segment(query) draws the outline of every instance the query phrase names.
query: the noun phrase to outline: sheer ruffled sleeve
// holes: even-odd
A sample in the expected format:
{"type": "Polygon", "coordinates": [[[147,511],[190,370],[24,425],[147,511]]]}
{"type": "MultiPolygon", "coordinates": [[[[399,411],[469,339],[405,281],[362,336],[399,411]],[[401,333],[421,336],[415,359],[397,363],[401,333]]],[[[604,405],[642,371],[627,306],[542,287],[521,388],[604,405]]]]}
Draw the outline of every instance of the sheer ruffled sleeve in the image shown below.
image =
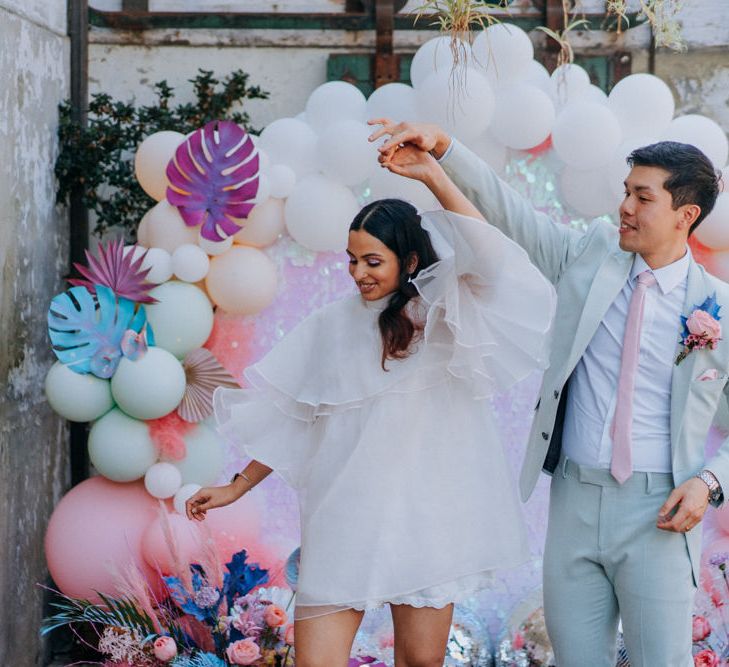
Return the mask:
{"type": "Polygon", "coordinates": [[[556,307],[556,294],[552,285],[531,263],[525,251],[494,227],[483,221],[444,211],[423,214],[423,225],[430,233],[440,261],[421,272],[413,282],[428,307],[425,334],[426,341],[431,343],[451,337],[451,351],[447,366],[450,373],[471,383],[474,396],[484,397],[506,389],[538,369],[544,369],[548,366],[549,334],[556,307]]]}

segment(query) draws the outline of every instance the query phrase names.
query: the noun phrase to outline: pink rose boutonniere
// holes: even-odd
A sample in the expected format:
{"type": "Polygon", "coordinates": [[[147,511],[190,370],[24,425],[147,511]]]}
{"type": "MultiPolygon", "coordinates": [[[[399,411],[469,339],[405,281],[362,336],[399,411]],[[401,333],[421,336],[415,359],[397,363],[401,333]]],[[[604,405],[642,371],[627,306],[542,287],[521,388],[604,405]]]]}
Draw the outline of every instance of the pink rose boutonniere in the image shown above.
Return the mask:
{"type": "Polygon", "coordinates": [[[695,349],[714,348],[721,339],[721,328],[719,312],[721,308],[716,301],[716,293],[707,299],[700,305],[695,307],[688,317],[682,316],[683,331],[681,335],[682,343],[684,347],[677,357],[675,363],[679,364],[695,349]]]}

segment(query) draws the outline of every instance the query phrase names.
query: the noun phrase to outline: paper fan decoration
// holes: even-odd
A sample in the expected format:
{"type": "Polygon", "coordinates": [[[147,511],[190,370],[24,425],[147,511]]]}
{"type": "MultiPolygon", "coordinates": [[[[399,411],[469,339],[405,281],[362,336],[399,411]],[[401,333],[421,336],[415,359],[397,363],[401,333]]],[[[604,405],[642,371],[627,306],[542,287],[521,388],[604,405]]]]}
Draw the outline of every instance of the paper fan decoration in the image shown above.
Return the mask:
{"type": "Polygon", "coordinates": [[[146,278],[152,267],[143,269],[142,264],[147,251],[136,253],[136,246],[125,251],[123,238],[105,244],[100,244],[98,248],[98,257],[94,257],[88,250],[85,251],[88,267],[74,262],[74,266],[85,279],[72,279],[68,281],[71,285],[85,287],[93,294],[96,290],[95,285],[102,285],[111,289],[117,297],[138,303],[156,303],[156,299],[149,295],[148,291],[157,285],[146,282],[146,278]]]}
{"type": "Polygon", "coordinates": [[[242,229],[239,220],[247,217],[255,205],[253,201],[258,191],[259,183],[259,157],[251,138],[246,131],[232,121],[211,121],[188,137],[176,150],[174,157],[168,164],[166,172],[169,183],[166,196],[169,203],[177,207],[187,226],[201,226],[201,237],[218,243],[242,229]]]}
{"type": "Polygon", "coordinates": [[[178,415],[185,421],[196,423],[203,420],[212,414],[213,410],[212,400],[215,389],[221,386],[232,387],[240,387],[234,378],[227,372],[210,351],[204,348],[199,348],[187,354],[183,362],[187,380],[187,384],[184,396],[177,410],[178,415]]]}

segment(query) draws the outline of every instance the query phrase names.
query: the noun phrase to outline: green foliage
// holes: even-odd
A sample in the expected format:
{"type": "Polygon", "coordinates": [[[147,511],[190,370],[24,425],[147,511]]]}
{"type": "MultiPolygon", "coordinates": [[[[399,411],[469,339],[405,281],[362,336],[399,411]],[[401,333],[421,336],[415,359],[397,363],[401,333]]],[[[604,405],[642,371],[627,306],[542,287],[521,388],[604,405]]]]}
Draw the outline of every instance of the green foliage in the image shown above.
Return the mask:
{"type": "Polygon", "coordinates": [[[94,233],[100,236],[112,227],[122,227],[130,240],[135,238],[137,225],[146,211],[155,203],[141,188],[135,178],[133,158],[136,147],[146,136],[159,131],[170,130],[186,134],[215,119],[229,119],[248,128],[250,120],[247,113],[232,109],[247,99],[268,99],[268,93],[248,84],[249,74],[237,69],[221,81],[203,69],[191,80],[196,98],[192,103],[174,104],[174,91],[165,80],[155,84],[156,102],[145,107],[114,100],[106,93],[94,94],[89,105],[87,128],[72,120],[70,102],[66,101],[59,106],[60,115],[59,134],[60,152],[54,168],[58,182],[57,203],[65,204],[74,188],[81,188],[83,205],[97,216],[94,233]]]}

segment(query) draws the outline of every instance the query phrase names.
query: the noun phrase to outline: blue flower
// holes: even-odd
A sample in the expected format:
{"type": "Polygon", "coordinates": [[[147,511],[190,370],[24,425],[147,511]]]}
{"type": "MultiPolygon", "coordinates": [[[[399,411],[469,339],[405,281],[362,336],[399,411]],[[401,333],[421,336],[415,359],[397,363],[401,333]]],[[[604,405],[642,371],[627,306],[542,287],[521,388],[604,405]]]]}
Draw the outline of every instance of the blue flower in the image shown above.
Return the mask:
{"type": "Polygon", "coordinates": [[[229,606],[233,606],[235,598],[246,595],[257,586],[262,585],[268,582],[268,571],[255,564],[251,565],[247,565],[247,552],[243,550],[233,555],[231,562],[226,564],[228,571],[224,576],[224,584],[223,589],[229,606]]]}

